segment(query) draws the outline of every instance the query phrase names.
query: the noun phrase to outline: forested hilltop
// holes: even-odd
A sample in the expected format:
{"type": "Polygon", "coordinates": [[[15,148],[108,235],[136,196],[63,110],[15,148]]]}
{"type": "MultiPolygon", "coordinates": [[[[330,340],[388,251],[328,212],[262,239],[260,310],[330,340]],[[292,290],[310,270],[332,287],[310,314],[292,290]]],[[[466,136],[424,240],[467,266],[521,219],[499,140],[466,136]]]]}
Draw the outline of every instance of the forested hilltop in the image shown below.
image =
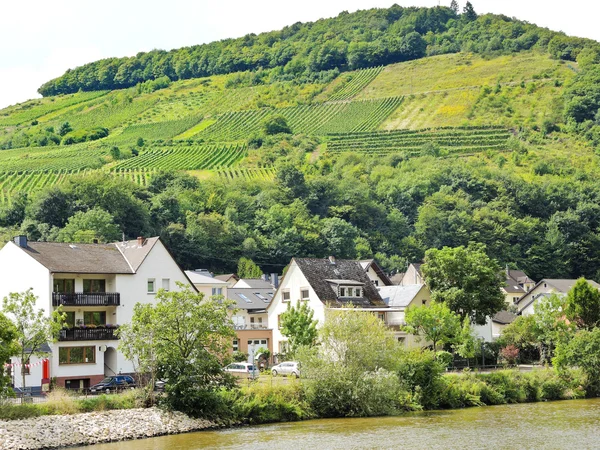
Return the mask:
{"type": "Polygon", "coordinates": [[[488,254],[503,264],[524,270],[533,278],[600,278],[600,195],[597,147],[600,142],[600,46],[594,41],[574,38],[502,16],[478,15],[468,6],[459,12],[456,7],[373,9],[294,26],[275,32],[167,52],[152,52],[132,58],[105,60],[83,66],[47,84],[46,96],[0,110],[0,232],[4,241],[21,232],[33,239],[70,242],[111,241],[160,234],[184,268],[204,267],[216,271],[236,271],[240,258],[250,258],[265,271],[281,271],[292,257],[376,258],[389,271],[403,271],[407,263],[422,260],[426,249],[484,243],[488,254]]]}

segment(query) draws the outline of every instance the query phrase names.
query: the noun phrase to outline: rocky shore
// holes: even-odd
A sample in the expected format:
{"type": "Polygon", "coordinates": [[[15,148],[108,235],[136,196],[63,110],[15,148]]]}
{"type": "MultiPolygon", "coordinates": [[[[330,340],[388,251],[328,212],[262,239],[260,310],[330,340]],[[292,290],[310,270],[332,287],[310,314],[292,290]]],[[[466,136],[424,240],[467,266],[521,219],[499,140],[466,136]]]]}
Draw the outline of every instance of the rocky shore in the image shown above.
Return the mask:
{"type": "Polygon", "coordinates": [[[6,421],[0,421],[0,449],[15,450],[51,449],[68,446],[97,444],[98,443],[128,440],[214,428],[217,424],[204,420],[191,418],[182,413],[164,411],[157,408],[141,409],[116,410],[69,415],[53,416],[44,416],[22,420],[6,421]]]}

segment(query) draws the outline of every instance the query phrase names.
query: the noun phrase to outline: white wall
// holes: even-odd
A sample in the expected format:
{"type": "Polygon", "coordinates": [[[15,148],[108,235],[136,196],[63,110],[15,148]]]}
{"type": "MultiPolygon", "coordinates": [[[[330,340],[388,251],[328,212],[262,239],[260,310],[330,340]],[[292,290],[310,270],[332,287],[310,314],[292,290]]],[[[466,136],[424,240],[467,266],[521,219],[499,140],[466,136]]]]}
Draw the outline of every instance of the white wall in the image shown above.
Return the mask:
{"type": "MultiPolygon", "coordinates": [[[[170,279],[170,291],[179,290],[175,282],[180,282],[190,286],[189,281],[183,272],[172,258],[162,243],[157,241],[135,275],[116,275],[116,291],[120,293],[121,305],[117,308],[116,323],[121,324],[130,323],[133,316],[134,305],[138,303],[147,304],[155,303],[156,292],[148,294],[147,287],[148,279],[155,279],[155,292],[162,287],[162,279],[170,279]]],[[[133,372],[133,365],[118,351],[117,360],[117,372],[133,372]]],[[[117,346],[118,341],[111,345],[117,346]]],[[[104,343],[109,341],[100,341],[104,343]]]]}
{"type": "Polygon", "coordinates": [[[280,342],[288,340],[281,333],[278,327],[278,316],[287,310],[289,304],[292,306],[296,306],[300,300],[300,289],[309,289],[309,298],[308,302],[314,313],[314,319],[319,322],[318,327],[324,322],[325,316],[325,306],[317,296],[296,263],[292,261],[284,277],[280,280],[280,285],[271,303],[268,308],[268,327],[273,329],[273,348],[275,353],[280,353],[280,342]],[[283,290],[289,290],[290,294],[290,302],[283,302],[282,297],[283,290]]]}

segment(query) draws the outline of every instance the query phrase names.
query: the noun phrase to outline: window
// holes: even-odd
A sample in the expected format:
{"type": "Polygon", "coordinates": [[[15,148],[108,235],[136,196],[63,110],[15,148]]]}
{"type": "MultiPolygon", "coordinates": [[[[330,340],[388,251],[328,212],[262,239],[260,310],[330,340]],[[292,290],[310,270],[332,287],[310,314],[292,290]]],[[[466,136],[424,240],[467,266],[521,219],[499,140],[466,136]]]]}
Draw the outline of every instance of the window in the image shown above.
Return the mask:
{"type": "Polygon", "coordinates": [[[251,303],[251,301],[246,295],[241,293],[237,293],[238,297],[239,297],[245,301],[245,302],[250,303],[251,303]]]}
{"type": "Polygon", "coordinates": [[[58,293],[75,293],[75,279],[53,279],[53,292],[58,293]]]}
{"type": "Polygon", "coordinates": [[[84,311],[84,325],[102,326],[106,325],[106,311],[84,311]]]}
{"type": "Polygon", "coordinates": [[[239,351],[239,341],[238,339],[234,339],[233,342],[233,351],[239,351]]]}
{"type": "Polygon", "coordinates": [[[341,287],[339,291],[340,291],[340,297],[345,297],[346,295],[346,288],[342,287],[341,287]]]}
{"type": "Polygon", "coordinates": [[[147,286],[147,292],[150,293],[154,293],[155,291],[155,279],[148,279],[147,286]]]}
{"type": "Polygon", "coordinates": [[[376,286],[379,286],[379,281],[377,280],[373,280],[373,284],[376,286]]]}
{"type": "Polygon", "coordinates": [[[232,319],[233,322],[235,327],[244,327],[245,325],[245,317],[243,316],[233,316],[232,319]]]}
{"type": "Polygon", "coordinates": [[[254,295],[260,299],[266,302],[269,302],[269,298],[268,300],[263,294],[259,292],[255,292],[254,295]]]}
{"type": "Polygon", "coordinates": [[[282,301],[287,302],[291,301],[290,300],[290,293],[289,289],[282,291],[282,301]]]}
{"type": "Polygon", "coordinates": [[[222,295],[222,288],[217,288],[213,287],[212,290],[212,294],[213,296],[218,295],[222,295]]]}
{"type": "Polygon", "coordinates": [[[65,320],[67,328],[73,328],[75,325],[75,312],[73,311],[67,311],[69,312],[65,312],[66,318],[65,316],[65,320]]]}
{"type": "Polygon", "coordinates": [[[106,292],[105,285],[106,285],[106,281],[102,279],[83,279],[83,293],[102,293],[106,292]]]}
{"type": "Polygon", "coordinates": [[[280,341],[279,346],[279,352],[283,354],[287,353],[289,348],[288,342],[286,341],[280,341]]]}
{"type": "Polygon", "coordinates": [[[398,337],[397,339],[398,343],[403,344],[404,346],[406,339],[405,337],[398,337]]]}
{"type": "Polygon", "coordinates": [[[422,300],[422,304],[424,307],[427,303],[427,300],[423,299],[425,300],[422,300]]]}
{"type": "Polygon", "coordinates": [[[361,294],[361,290],[360,288],[356,288],[355,291],[355,295],[356,297],[360,297],[362,296],[361,294]]]}
{"type": "Polygon", "coordinates": [[[385,313],[378,313],[378,319],[382,321],[385,321],[385,313]]]}
{"type": "Polygon", "coordinates": [[[170,289],[170,279],[167,279],[163,278],[162,281],[162,289],[166,290],[164,291],[169,291],[170,289]]]}
{"type": "Polygon", "coordinates": [[[309,300],[309,289],[301,289],[300,294],[301,300],[309,300]]]}
{"type": "Polygon", "coordinates": [[[59,365],[72,364],[90,364],[95,363],[95,346],[90,346],[86,347],[59,347],[59,365]]]}

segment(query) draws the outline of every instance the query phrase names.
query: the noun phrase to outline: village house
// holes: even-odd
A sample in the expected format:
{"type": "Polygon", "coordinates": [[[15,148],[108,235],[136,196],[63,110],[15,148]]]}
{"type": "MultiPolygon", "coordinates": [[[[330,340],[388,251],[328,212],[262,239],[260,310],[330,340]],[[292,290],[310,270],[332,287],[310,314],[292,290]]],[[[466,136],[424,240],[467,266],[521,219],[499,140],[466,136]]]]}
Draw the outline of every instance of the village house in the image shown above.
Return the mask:
{"type": "MultiPolygon", "coordinates": [[[[131,321],[135,303],[153,303],[159,289],[178,290],[177,282],[190,286],[189,280],[158,237],[107,244],[78,244],[39,242],[29,242],[25,236],[19,236],[0,249],[0,298],[29,289],[38,297],[36,307],[49,314],[60,306],[66,314],[67,327],[61,330],[57,343],[49,343],[48,363],[40,364],[40,360],[32,360],[26,369],[26,386],[39,387],[54,378],[58,386],[73,389],[87,388],[109,375],[133,373],[133,366],[118,350],[118,338],[115,332],[120,325],[131,321]]],[[[20,367],[14,366],[13,377],[15,387],[21,387],[20,367]]],[[[13,357],[11,363],[18,363],[13,357]]]]}
{"type": "Polygon", "coordinates": [[[229,285],[227,281],[220,280],[213,276],[208,270],[202,269],[195,269],[197,270],[185,271],[186,275],[200,293],[204,294],[205,298],[213,296],[227,296],[227,289],[229,285]]]}
{"type": "MultiPolygon", "coordinates": [[[[535,307],[539,300],[554,294],[565,297],[578,280],[575,279],[542,279],[532,288],[518,300],[516,304],[520,315],[530,315],[535,313],[535,307]]],[[[600,285],[596,282],[592,280],[587,280],[590,285],[596,289],[600,289],[600,285]]]]}
{"type": "Polygon", "coordinates": [[[403,286],[414,285],[420,285],[425,284],[424,277],[421,270],[422,263],[410,263],[407,268],[406,272],[403,275],[401,280],[399,284],[403,286]]]}
{"type": "Polygon", "coordinates": [[[405,318],[405,312],[409,307],[413,307],[427,305],[431,304],[431,294],[429,288],[424,284],[414,284],[412,285],[403,286],[397,285],[380,287],[378,291],[384,302],[392,310],[386,314],[386,322],[394,331],[396,339],[407,347],[413,347],[422,346],[424,342],[417,342],[416,336],[405,332],[401,328],[406,325],[405,318]]]}
{"type": "Polygon", "coordinates": [[[508,306],[516,304],[520,298],[532,289],[536,283],[526,275],[523,271],[510,269],[507,267],[505,271],[505,277],[506,279],[505,284],[501,289],[505,297],[506,303],[508,306]]]}
{"type": "Polygon", "coordinates": [[[276,353],[285,353],[287,348],[287,338],[280,333],[281,315],[291,306],[295,306],[302,302],[306,302],[314,312],[314,317],[320,325],[324,322],[326,309],[341,309],[351,306],[359,310],[377,314],[381,320],[386,321],[386,315],[390,310],[378,293],[375,282],[384,283],[381,278],[371,279],[361,262],[353,260],[336,260],[333,256],[327,259],[293,258],[274,296],[273,300],[267,309],[269,325],[273,332],[273,348],[276,353]]]}

